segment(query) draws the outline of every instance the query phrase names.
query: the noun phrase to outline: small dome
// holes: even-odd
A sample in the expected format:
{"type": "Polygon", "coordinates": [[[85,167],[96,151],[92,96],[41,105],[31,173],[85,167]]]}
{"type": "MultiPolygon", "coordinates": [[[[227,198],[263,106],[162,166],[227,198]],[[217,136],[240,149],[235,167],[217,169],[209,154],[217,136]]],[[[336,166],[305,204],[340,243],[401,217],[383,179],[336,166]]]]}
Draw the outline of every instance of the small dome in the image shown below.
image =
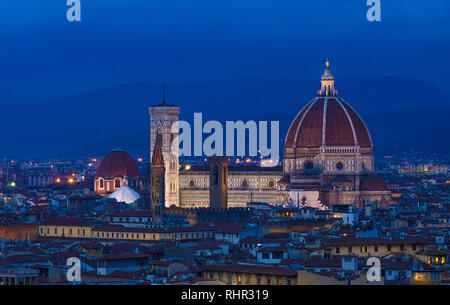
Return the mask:
{"type": "Polygon", "coordinates": [[[106,156],[101,162],[98,168],[97,173],[97,177],[116,177],[120,176],[125,177],[136,177],[140,176],[139,170],[137,165],[131,156],[123,150],[115,149],[106,156]]]}
{"type": "Polygon", "coordinates": [[[385,181],[380,177],[374,174],[369,174],[365,176],[361,179],[360,186],[360,191],[388,191],[385,181]]]}
{"type": "Polygon", "coordinates": [[[125,202],[126,204],[130,204],[134,202],[140,198],[140,195],[128,186],[123,186],[118,189],[108,196],[108,198],[113,198],[117,200],[117,202],[125,202]]]}

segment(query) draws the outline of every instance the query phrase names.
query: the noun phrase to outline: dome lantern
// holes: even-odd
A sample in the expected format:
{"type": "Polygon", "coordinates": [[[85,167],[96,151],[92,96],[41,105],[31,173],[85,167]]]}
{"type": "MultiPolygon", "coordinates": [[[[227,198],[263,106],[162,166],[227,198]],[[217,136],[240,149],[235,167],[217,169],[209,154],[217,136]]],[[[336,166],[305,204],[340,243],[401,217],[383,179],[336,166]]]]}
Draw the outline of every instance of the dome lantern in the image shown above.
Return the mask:
{"type": "Polygon", "coordinates": [[[329,70],[330,64],[330,63],[327,58],[325,65],[327,65],[326,66],[324,74],[322,75],[321,82],[321,88],[318,92],[318,96],[337,96],[338,94],[337,90],[335,90],[334,85],[334,77],[331,73],[330,68],[329,70]]]}

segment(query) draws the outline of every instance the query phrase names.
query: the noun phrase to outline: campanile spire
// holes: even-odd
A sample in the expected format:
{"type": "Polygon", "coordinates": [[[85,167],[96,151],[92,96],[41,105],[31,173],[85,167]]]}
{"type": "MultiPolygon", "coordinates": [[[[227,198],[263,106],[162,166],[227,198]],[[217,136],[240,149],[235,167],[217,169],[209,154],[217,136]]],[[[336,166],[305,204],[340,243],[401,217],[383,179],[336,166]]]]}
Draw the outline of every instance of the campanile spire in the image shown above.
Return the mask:
{"type": "Polygon", "coordinates": [[[154,223],[161,224],[162,222],[162,217],[164,212],[165,202],[165,168],[163,155],[161,147],[162,147],[162,135],[159,133],[156,134],[155,147],[153,152],[152,159],[150,169],[150,175],[151,197],[150,201],[153,219],[154,223]]]}

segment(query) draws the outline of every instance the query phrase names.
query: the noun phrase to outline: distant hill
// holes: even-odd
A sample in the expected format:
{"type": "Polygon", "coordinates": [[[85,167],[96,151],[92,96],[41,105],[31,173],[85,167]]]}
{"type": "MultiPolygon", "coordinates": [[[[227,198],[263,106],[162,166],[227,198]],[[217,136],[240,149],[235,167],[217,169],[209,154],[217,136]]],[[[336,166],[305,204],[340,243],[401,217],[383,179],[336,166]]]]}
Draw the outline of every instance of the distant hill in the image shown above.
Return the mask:
{"type": "Polygon", "coordinates": [[[366,115],[365,119],[375,144],[375,152],[379,154],[406,153],[414,151],[425,156],[438,155],[450,161],[450,127],[450,107],[439,107],[439,108],[415,110],[410,109],[379,114],[366,115]]]}
{"type": "MultiPolygon", "coordinates": [[[[0,125],[2,129],[2,143],[0,147],[0,156],[22,157],[35,156],[52,156],[64,153],[86,155],[102,155],[114,148],[119,146],[133,153],[142,155],[148,153],[148,136],[149,122],[148,105],[161,103],[161,84],[149,83],[133,83],[89,92],[37,104],[23,105],[0,105],[0,125]]],[[[432,149],[429,142],[433,136],[444,137],[449,125],[450,94],[424,81],[391,77],[383,78],[366,78],[337,81],[336,86],[341,96],[357,110],[368,124],[377,148],[389,150],[391,147],[427,145],[427,149],[432,149]]],[[[219,81],[205,83],[179,84],[167,84],[167,103],[181,105],[181,119],[192,121],[193,112],[202,112],[204,121],[215,119],[222,120],[280,120],[282,138],[296,113],[317,93],[320,83],[316,81],[251,79],[247,80],[219,81]]],[[[450,148],[444,147],[447,152],[450,148]]]]}

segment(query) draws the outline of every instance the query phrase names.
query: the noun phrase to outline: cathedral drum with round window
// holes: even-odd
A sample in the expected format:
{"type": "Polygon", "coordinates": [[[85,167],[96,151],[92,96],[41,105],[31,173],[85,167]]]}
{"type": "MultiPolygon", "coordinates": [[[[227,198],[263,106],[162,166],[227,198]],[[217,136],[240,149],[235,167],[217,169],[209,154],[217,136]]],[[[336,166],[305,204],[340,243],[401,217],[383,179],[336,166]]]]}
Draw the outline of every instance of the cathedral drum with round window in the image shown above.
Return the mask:
{"type": "Polygon", "coordinates": [[[304,169],[309,170],[313,169],[314,167],[314,165],[312,161],[308,160],[306,162],[305,160],[303,167],[304,165],[304,169]]]}
{"type": "Polygon", "coordinates": [[[249,185],[248,181],[247,180],[243,180],[241,184],[241,185],[243,188],[247,188],[249,185]]]}
{"type": "Polygon", "coordinates": [[[342,161],[338,161],[335,166],[337,170],[337,171],[341,171],[344,170],[344,162],[342,161]]]}

